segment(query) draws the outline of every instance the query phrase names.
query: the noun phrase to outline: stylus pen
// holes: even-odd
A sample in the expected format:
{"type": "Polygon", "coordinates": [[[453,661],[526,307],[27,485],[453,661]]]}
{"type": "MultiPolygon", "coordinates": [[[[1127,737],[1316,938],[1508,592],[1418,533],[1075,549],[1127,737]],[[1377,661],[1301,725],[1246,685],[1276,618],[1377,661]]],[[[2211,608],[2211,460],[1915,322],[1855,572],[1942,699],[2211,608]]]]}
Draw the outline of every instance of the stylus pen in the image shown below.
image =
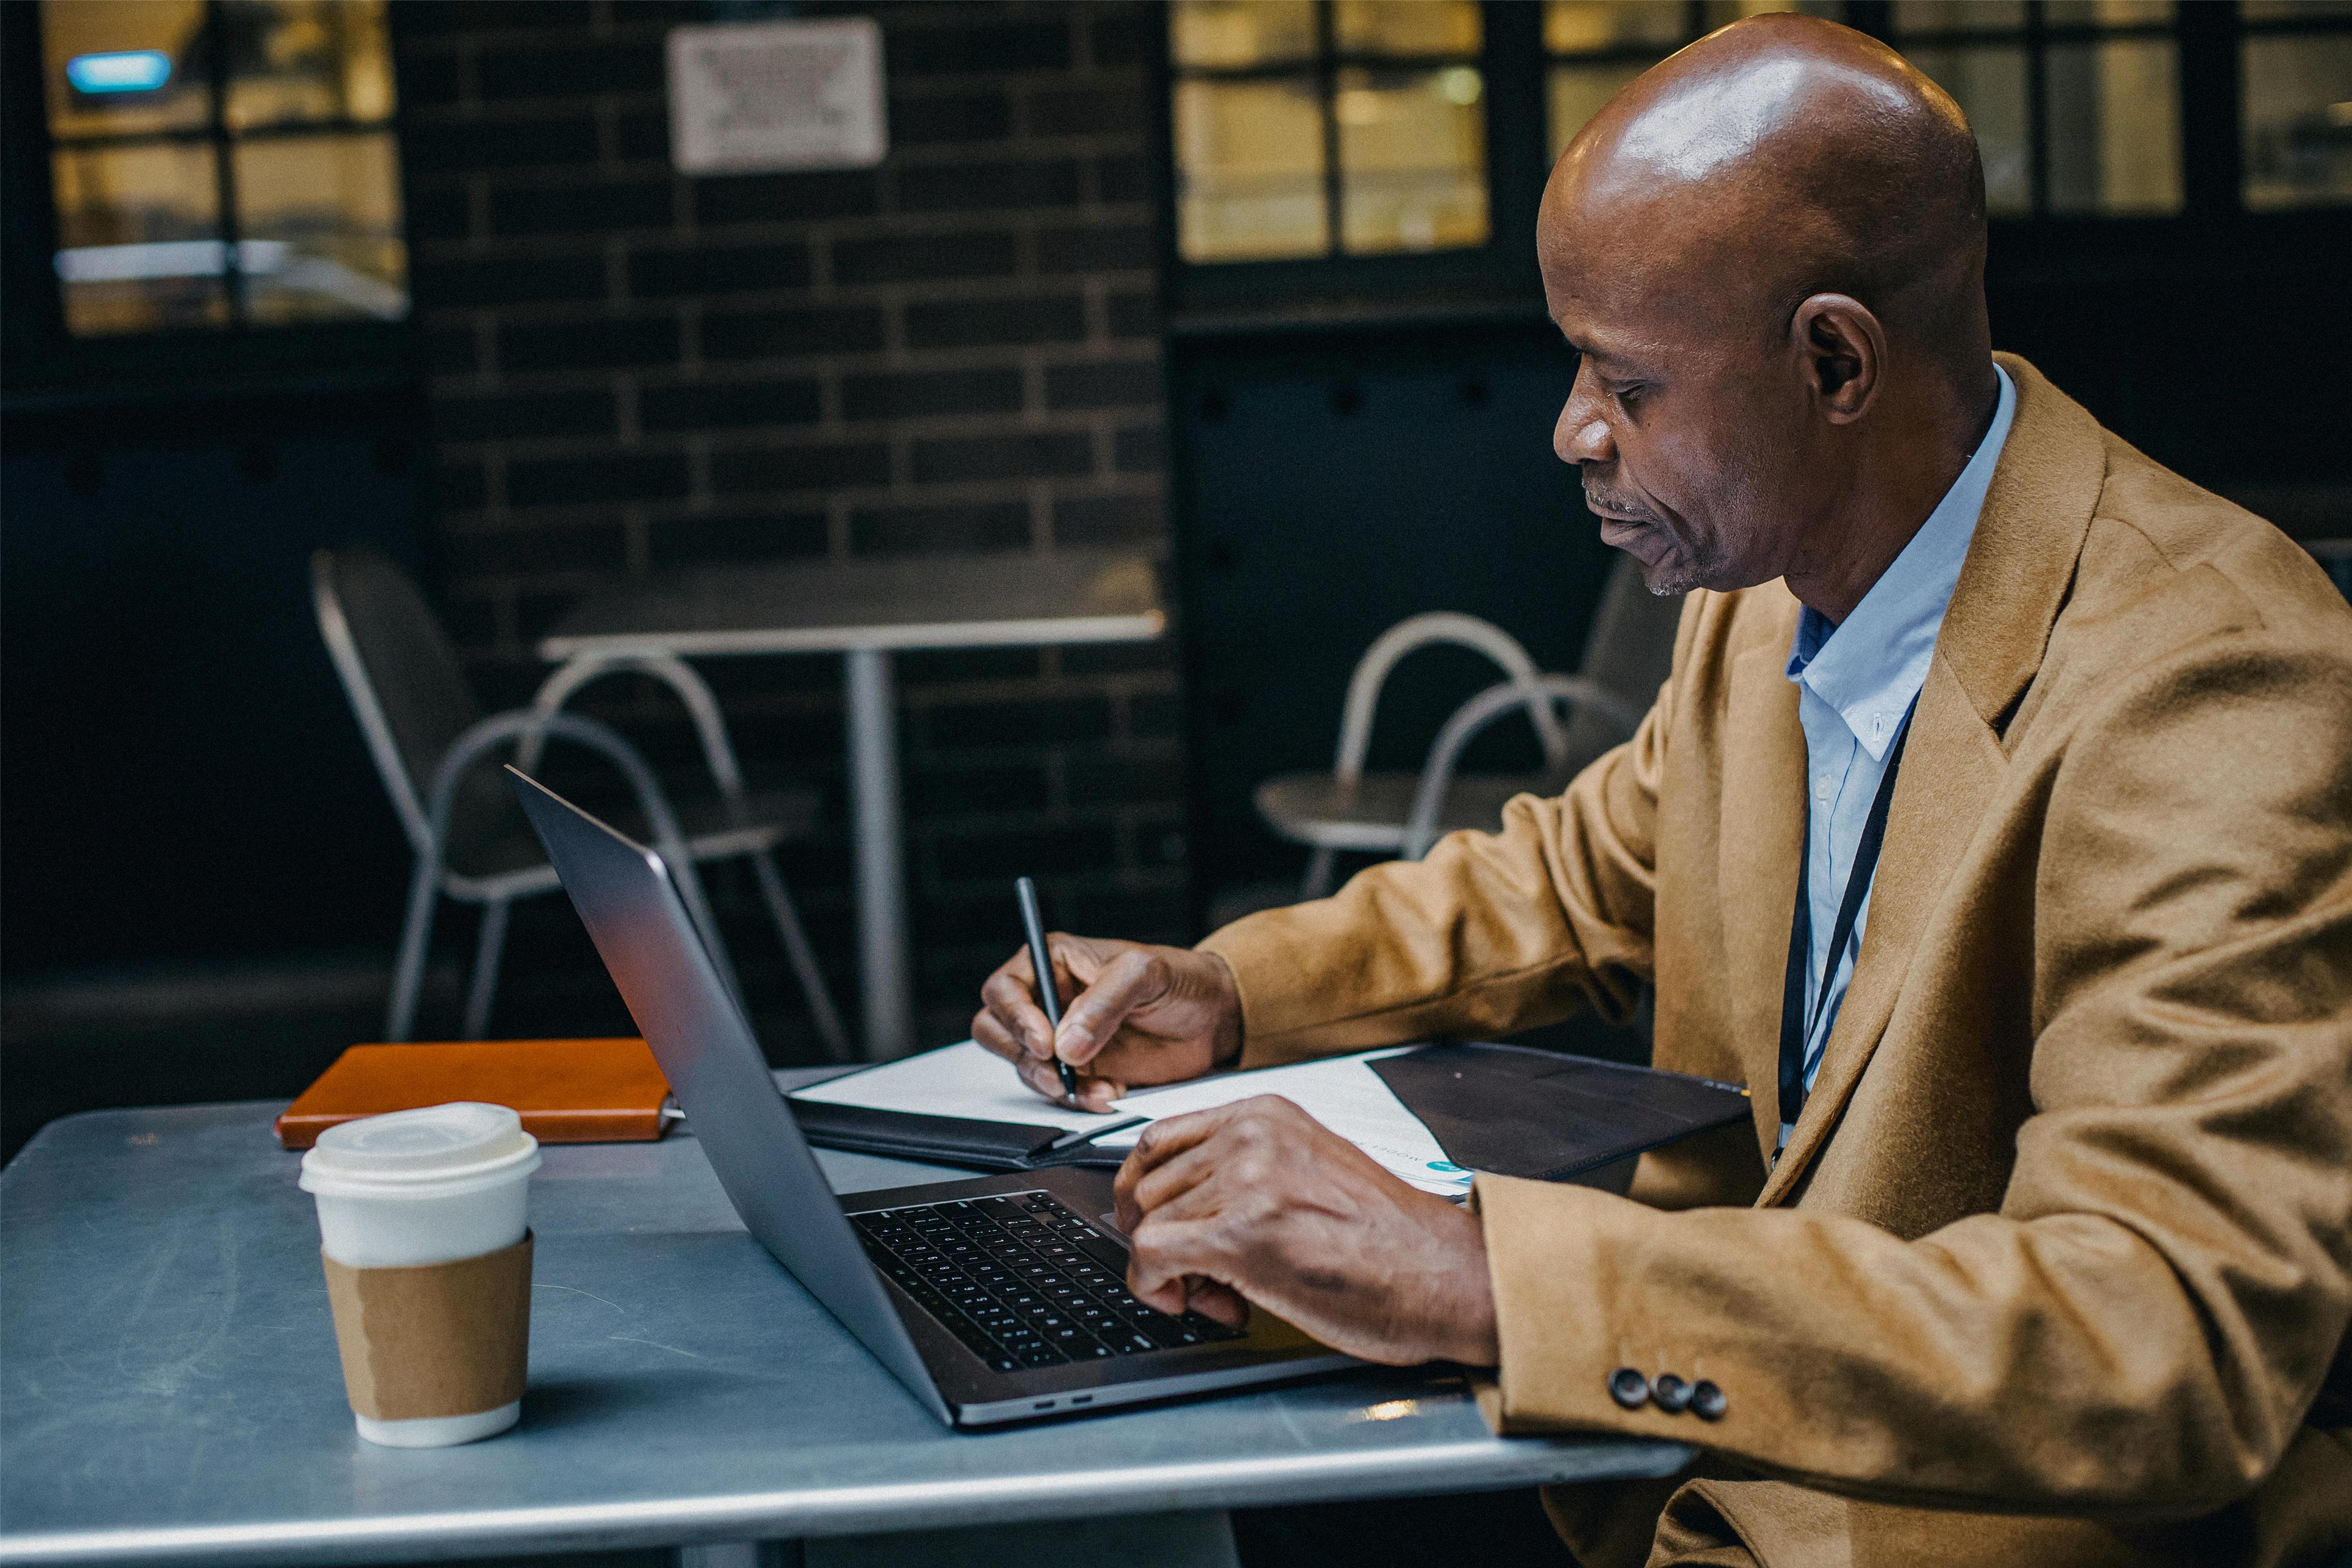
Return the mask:
{"type": "Polygon", "coordinates": [[[1053,1153],[1148,1123],[1152,1119],[1143,1116],[1133,1116],[1107,1125],[1076,1130],[1054,1140],[1045,1146],[1045,1152],[1053,1153]]]}
{"type": "MultiPolygon", "coordinates": [[[[1016,880],[1016,892],[1036,981],[1037,996],[1051,1026],[1057,1035],[1060,1022],[1060,1007],[1054,979],[1054,973],[1034,881],[1024,875],[1016,880]]],[[[1073,1068],[1056,1054],[1055,1063],[1064,1093],[1073,1105],[1076,1104],[1077,1084],[1073,1068]]]]}

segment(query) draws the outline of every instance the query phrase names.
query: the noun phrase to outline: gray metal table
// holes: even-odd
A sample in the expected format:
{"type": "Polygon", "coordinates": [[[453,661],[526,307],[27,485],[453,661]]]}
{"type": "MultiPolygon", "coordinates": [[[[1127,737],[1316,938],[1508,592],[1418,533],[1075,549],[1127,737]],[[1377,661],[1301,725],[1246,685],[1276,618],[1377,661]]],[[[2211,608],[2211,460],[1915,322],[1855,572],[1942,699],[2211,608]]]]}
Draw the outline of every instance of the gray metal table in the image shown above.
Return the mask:
{"type": "Polygon", "coordinates": [[[836,652],[844,654],[866,1043],[873,1060],[903,1055],[914,1047],[902,859],[892,651],[1151,640],[1166,626],[1151,562],[1141,556],[1068,550],[1052,555],[997,554],[707,569],[651,579],[591,595],[563,617],[539,645],[542,658],[566,665],[550,682],[575,685],[604,662],[625,658],[836,652]]]}
{"type": "MultiPolygon", "coordinates": [[[[744,1233],[690,1135],[650,1144],[549,1148],[530,1200],[537,1240],[530,1385],[520,1427],[480,1445],[431,1451],[381,1450],[358,1440],[344,1405],[309,1199],[268,1131],[274,1102],[85,1114],[49,1125],[0,1174],[0,1564],[137,1561],[327,1564],[667,1544],[715,1563],[753,1556],[704,1545],[810,1538],[809,1563],[926,1560],[919,1537],[878,1543],[875,1533],[958,1527],[948,1559],[1125,1561],[1232,1561],[1223,1510],[1236,1506],[1517,1487],[1541,1482],[1667,1473],[1688,1457],[1679,1446],[1617,1440],[1496,1439],[1456,1380],[1426,1372],[1359,1374],[1248,1394],[981,1435],[945,1431],[744,1233]],[[1092,1520],[1053,1527],[1057,1549],[984,1550],[991,1526],[1092,1520]]],[[[829,1154],[826,1168],[843,1191],[937,1179],[937,1167],[829,1154]]]]}

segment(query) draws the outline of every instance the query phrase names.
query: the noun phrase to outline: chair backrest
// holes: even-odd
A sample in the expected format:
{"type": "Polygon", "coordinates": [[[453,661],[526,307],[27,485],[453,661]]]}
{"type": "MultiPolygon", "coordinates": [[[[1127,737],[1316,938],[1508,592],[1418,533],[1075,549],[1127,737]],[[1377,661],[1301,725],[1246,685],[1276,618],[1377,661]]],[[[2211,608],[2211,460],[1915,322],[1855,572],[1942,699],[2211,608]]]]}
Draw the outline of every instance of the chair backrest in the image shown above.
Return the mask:
{"type": "Polygon", "coordinates": [[[435,771],[455,739],[481,715],[453,646],[414,583],[396,564],[374,550],[352,548],[315,553],[311,561],[314,605],[326,645],[383,783],[413,846],[422,852],[428,839],[425,802],[435,771]]]}
{"type": "Polygon", "coordinates": [[[1375,707],[1387,677],[1402,657],[1421,647],[1443,643],[1469,647],[1490,658],[1522,691],[1549,764],[1557,765],[1565,753],[1566,739],[1549,704],[1538,697],[1538,672],[1521,645],[1505,631],[1477,617],[1452,612],[1432,612],[1412,616],[1389,628],[1365,651],[1353,672],[1344,705],[1333,774],[1344,787],[1360,782],[1368,754],[1375,707]]]}

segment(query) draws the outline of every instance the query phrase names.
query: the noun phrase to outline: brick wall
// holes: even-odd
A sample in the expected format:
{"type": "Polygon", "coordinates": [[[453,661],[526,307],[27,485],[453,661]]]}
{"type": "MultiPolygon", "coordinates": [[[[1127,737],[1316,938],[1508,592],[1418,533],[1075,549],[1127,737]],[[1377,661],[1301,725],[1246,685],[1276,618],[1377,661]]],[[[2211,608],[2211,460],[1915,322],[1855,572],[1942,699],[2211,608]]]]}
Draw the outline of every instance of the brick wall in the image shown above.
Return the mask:
{"type": "MultiPolygon", "coordinates": [[[[432,584],[489,700],[520,701],[544,674],[531,643],[585,589],[668,567],[735,562],[1116,544],[1158,549],[1164,525],[1153,237],[1139,40],[1150,13],[1130,5],[883,5],[892,154],[878,170],[686,179],[668,166],[663,36],[699,6],[536,3],[396,5],[415,299],[429,366],[436,457],[432,584]]],[[[1181,766],[1173,651],[1168,647],[910,655],[899,660],[909,876],[924,1040],[959,1038],[982,976],[1015,942],[1010,879],[1034,869],[1057,924],[1171,940],[1184,936],[1181,766]]],[[[785,861],[844,1005],[855,1011],[838,660],[814,658],[708,661],[755,788],[805,782],[825,792],[825,835],[785,861]]],[[[797,1009],[746,889],[714,887],[771,1049],[790,1058],[805,1043],[797,1009]]],[[[652,693],[612,686],[589,705],[642,738],[683,791],[693,788],[683,716],[652,693]]],[[[584,986],[571,913],[549,900],[518,932],[514,995],[530,995],[535,952],[584,986]]]]}

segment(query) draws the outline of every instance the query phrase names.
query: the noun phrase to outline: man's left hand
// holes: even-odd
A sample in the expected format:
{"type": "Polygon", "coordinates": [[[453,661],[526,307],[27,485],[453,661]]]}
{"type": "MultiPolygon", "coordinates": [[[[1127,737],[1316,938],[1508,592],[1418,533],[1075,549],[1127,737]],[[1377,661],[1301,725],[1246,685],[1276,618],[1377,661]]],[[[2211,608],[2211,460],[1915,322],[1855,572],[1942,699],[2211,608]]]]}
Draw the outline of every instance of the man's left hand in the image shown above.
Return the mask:
{"type": "Polygon", "coordinates": [[[1246,1321],[1246,1301],[1266,1309],[1334,1348],[1370,1361],[1401,1365],[1436,1360],[1492,1366],[1499,1356],[1483,1230],[1474,1215],[1407,1184],[1285,1099],[1267,1095],[1158,1122],[1148,1128],[1117,1176],[1118,1219],[1130,1238],[1129,1288],[1146,1303],[1171,1314],[1192,1308],[1234,1327],[1246,1321]]]}

